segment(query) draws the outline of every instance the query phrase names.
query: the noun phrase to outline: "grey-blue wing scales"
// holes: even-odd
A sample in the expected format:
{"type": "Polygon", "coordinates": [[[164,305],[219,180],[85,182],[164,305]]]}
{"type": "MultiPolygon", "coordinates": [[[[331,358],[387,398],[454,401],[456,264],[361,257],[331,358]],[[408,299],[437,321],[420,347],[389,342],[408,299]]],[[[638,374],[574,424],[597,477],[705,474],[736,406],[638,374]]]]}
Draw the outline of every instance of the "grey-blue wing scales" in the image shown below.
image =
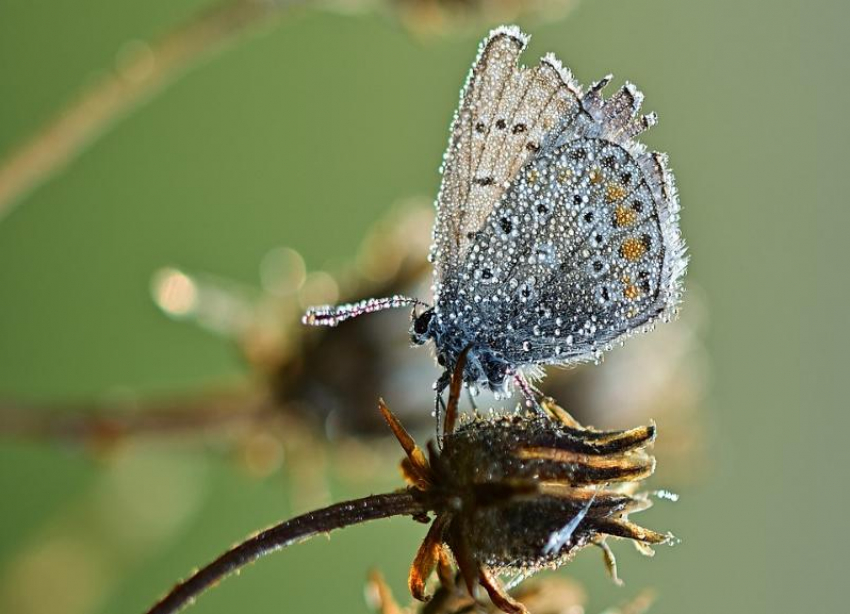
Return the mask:
{"type": "Polygon", "coordinates": [[[511,365],[568,364],[596,358],[607,345],[651,325],[656,319],[670,315],[678,303],[686,261],[678,227],[678,203],[672,177],[666,168],[664,155],[647,152],[633,137],[654,123],[654,116],[637,116],[642,96],[629,84],[605,102],[598,93],[605,82],[595,85],[581,101],[581,111],[568,116],[544,138],[539,151],[527,161],[495,207],[463,263],[462,277],[467,280],[457,312],[461,327],[477,330],[480,342],[511,365]]]}

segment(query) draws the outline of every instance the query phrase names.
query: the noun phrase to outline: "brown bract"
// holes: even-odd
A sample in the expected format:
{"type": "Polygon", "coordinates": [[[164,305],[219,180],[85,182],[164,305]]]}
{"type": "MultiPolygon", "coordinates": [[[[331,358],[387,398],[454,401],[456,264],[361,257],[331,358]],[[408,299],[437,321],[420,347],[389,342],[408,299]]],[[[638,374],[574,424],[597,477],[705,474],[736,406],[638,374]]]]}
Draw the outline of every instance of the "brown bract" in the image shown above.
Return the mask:
{"type": "Polygon", "coordinates": [[[578,550],[590,544],[602,547],[609,572],[616,578],[615,559],[605,540],[610,536],[632,540],[646,553],[652,545],[667,542],[670,536],[642,528],[629,520],[629,514],[651,506],[647,496],[633,493],[638,482],[653,474],[654,458],[645,450],[655,437],[654,425],[623,431],[602,432],[581,427],[550,399],[543,405],[551,417],[535,413],[485,417],[475,416],[456,427],[461,375],[456,370],[448,405],[441,450],[431,441],[425,454],[382,400],[380,410],[407,455],[400,467],[413,493],[434,516],[428,532],[414,559],[409,576],[409,590],[416,599],[427,600],[426,582],[435,569],[444,587],[453,580],[452,567],[456,566],[470,594],[474,596],[478,584],[485,588],[496,607],[509,614],[528,612],[522,604],[509,595],[496,576],[504,571],[528,575],[541,569],[558,567],[571,559],[578,550]]]}
{"type": "MultiPolygon", "coordinates": [[[[494,605],[477,603],[469,594],[459,575],[454,578],[454,582],[449,586],[438,586],[432,598],[424,604],[415,602],[408,607],[401,607],[394,598],[390,589],[379,572],[373,570],[370,574],[366,595],[369,605],[379,614],[459,614],[463,612],[478,612],[482,614],[498,614],[499,610],[494,605]]],[[[582,587],[574,581],[561,577],[549,577],[539,581],[526,582],[511,591],[511,595],[525,604],[536,614],[574,614],[586,604],[586,594],[582,587]]]]}
{"type": "MultiPolygon", "coordinates": [[[[367,602],[376,614],[467,614],[473,612],[480,614],[498,614],[499,610],[493,604],[476,602],[468,593],[460,576],[456,576],[454,584],[448,587],[439,585],[430,601],[423,603],[415,602],[406,607],[400,606],[394,598],[390,589],[379,572],[373,570],[370,574],[366,592],[367,602]]],[[[575,614],[585,611],[587,597],[583,588],[575,581],[564,577],[550,576],[522,583],[510,592],[511,596],[520,601],[536,614],[575,614]]],[[[620,606],[605,608],[605,614],[646,614],[654,600],[654,591],[644,590],[620,606]]]]}

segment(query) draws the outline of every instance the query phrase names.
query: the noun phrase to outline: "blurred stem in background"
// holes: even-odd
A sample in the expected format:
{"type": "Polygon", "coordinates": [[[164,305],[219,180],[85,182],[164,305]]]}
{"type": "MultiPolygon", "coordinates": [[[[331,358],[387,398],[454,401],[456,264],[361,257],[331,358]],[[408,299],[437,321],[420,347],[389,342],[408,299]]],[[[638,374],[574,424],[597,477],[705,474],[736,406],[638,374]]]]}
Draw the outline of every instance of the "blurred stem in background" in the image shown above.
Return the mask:
{"type": "Polygon", "coordinates": [[[180,25],[157,41],[149,45],[139,42],[118,56],[115,68],[58,113],[56,117],[10,153],[0,164],[0,220],[31,192],[58,172],[125,115],[158,93],[195,64],[247,32],[278,17],[282,9],[296,4],[299,0],[223,0],[180,25]]]}

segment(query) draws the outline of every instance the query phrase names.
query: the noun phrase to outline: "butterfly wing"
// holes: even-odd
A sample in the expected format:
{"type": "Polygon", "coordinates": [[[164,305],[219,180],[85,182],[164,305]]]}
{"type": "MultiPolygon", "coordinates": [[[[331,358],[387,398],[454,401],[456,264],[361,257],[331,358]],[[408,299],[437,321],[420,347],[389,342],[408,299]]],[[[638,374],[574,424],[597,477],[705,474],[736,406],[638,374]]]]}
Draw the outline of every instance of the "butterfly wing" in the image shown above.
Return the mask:
{"type": "Polygon", "coordinates": [[[663,155],[649,152],[633,138],[654,123],[654,116],[638,117],[642,95],[629,84],[605,102],[600,95],[607,80],[594,85],[581,101],[581,109],[545,136],[540,152],[527,161],[487,220],[463,264],[466,283],[451,308],[459,328],[486,332],[477,341],[510,366],[552,363],[567,364],[595,358],[606,345],[647,326],[674,309],[679,300],[686,261],[678,224],[678,204],[674,183],[663,155]]]}
{"type": "Polygon", "coordinates": [[[449,144],[441,171],[443,178],[436,205],[437,209],[430,259],[434,266],[437,305],[445,284],[459,281],[459,270],[481,229],[520,168],[538,151],[544,135],[580,110],[580,93],[572,78],[552,56],[546,56],[537,67],[527,68],[518,65],[519,57],[530,38],[513,25],[494,30],[482,43],[461,95],[460,105],[452,125],[449,144]]]}

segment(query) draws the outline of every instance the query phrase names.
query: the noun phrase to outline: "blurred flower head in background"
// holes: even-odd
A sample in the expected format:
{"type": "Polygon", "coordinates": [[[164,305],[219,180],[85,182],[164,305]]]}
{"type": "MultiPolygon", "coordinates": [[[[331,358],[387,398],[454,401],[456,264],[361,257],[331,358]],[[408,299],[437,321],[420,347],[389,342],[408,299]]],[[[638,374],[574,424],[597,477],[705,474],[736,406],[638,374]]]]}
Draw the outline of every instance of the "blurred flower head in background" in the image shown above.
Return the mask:
{"type": "Polygon", "coordinates": [[[520,19],[532,23],[557,20],[566,17],[580,0],[324,0],[322,4],[330,9],[345,12],[357,12],[369,10],[377,10],[394,16],[415,35],[422,37],[442,36],[456,33],[473,32],[477,35],[483,28],[504,23],[512,23],[520,19]]]}

